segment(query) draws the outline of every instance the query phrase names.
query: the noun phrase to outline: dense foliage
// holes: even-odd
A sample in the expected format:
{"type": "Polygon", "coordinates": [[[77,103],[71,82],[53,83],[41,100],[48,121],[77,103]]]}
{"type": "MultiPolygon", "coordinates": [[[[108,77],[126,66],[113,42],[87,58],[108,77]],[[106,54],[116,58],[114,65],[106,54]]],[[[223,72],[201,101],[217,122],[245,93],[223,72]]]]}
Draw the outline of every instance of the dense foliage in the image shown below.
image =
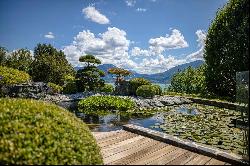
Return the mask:
{"type": "Polygon", "coordinates": [[[0,85],[10,85],[24,83],[29,81],[30,80],[30,76],[26,72],[20,71],[16,69],[11,68],[3,66],[0,66],[0,85]]]}
{"type": "Polygon", "coordinates": [[[122,98],[114,96],[92,96],[81,100],[78,104],[78,106],[79,110],[84,112],[84,110],[91,111],[97,111],[108,110],[112,111],[113,110],[126,111],[134,108],[135,107],[135,103],[131,100],[126,98],[122,98]]]}
{"type": "Polygon", "coordinates": [[[49,82],[48,85],[51,89],[52,89],[53,93],[60,93],[63,89],[63,87],[59,85],[49,82]]]}
{"type": "Polygon", "coordinates": [[[231,97],[235,100],[236,88],[236,72],[250,70],[248,65],[249,61],[249,0],[230,0],[222,9],[218,11],[216,16],[209,28],[206,41],[204,57],[207,65],[207,68],[205,73],[207,86],[208,90],[220,96],[227,96],[231,97]]]}
{"type": "Polygon", "coordinates": [[[130,96],[131,95],[136,95],[137,88],[143,85],[151,85],[151,82],[150,81],[143,78],[134,78],[130,80],[129,83],[130,87],[129,88],[130,93],[129,91],[130,96]]]}
{"type": "Polygon", "coordinates": [[[5,64],[7,51],[6,48],[0,46],[0,67],[2,65],[3,66],[5,64]]]}
{"type": "Polygon", "coordinates": [[[105,84],[104,86],[100,88],[101,93],[102,92],[109,93],[113,93],[114,92],[114,88],[113,85],[109,84],[105,84]]]}
{"type": "Polygon", "coordinates": [[[136,95],[139,96],[143,97],[144,98],[152,98],[156,95],[157,91],[157,90],[154,86],[150,85],[143,85],[139,87],[138,87],[136,91],[136,95]]]}
{"type": "Polygon", "coordinates": [[[31,50],[25,49],[18,49],[18,50],[11,52],[9,56],[6,56],[5,64],[8,68],[9,67],[23,71],[28,72],[29,72],[31,65],[33,61],[32,55],[30,51],[31,50]]]}
{"type": "Polygon", "coordinates": [[[66,164],[73,165],[87,165],[102,164],[100,152],[95,140],[86,125],[81,120],[77,118],[71,113],[53,104],[49,104],[44,102],[32,100],[18,99],[2,99],[0,101],[0,147],[1,151],[0,160],[0,164],[37,165],[62,165],[66,164]]]}
{"type": "Polygon", "coordinates": [[[86,56],[81,56],[79,59],[80,62],[82,62],[86,63],[86,65],[83,69],[79,69],[77,72],[76,77],[77,79],[76,84],[77,82],[78,91],[87,91],[85,90],[91,91],[96,90],[103,86],[104,86],[104,80],[99,77],[101,77],[105,76],[105,73],[101,70],[96,67],[95,64],[100,64],[101,62],[100,60],[96,58],[92,55],[84,55],[86,56]]]}
{"type": "Polygon", "coordinates": [[[65,75],[74,75],[74,71],[73,67],[69,64],[64,53],[61,51],[56,50],[52,45],[48,44],[39,44],[35,47],[34,52],[34,60],[31,65],[31,75],[34,81],[51,82],[56,84],[63,85],[65,75]]]}
{"type": "Polygon", "coordinates": [[[152,84],[151,86],[153,87],[155,91],[155,95],[162,95],[162,88],[158,85],[152,84]]]}
{"type": "Polygon", "coordinates": [[[76,93],[78,92],[76,84],[76,80],[75,77],[74,77],[70,75],[66,75],[64,79],[63,92],[63,93],[67,94],[71,94],[76,93]]]}
{"type": "Polygon", "coordinates": [[[206,67],[207,66],[203,65],[196,69],[189,67],[186,69],[177,73],[173,76],[171,80],[171,84],[168,89],[170,91],[184,93],[193,94],[204,93],[206,92],[206,88],[204,71],[206,67]]]}

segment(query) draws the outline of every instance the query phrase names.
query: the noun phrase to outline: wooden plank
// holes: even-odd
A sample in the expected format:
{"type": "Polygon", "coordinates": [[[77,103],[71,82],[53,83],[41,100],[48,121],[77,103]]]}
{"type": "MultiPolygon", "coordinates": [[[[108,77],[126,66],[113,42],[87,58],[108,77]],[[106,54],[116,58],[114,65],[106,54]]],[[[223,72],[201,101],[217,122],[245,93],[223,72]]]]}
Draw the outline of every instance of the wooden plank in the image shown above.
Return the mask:
{"type": "Polygon", "coordinates": [[[217,159],[212,158],[212,159],[205,164],[206,165],[224,165],[225,163],[225,162],[217,160],[217,159]]]}
{"type": "Polygon", "coordinates": [[[185,163],[185,165],[203,165],[209,161],[210,159],[211,161],[211,157],[209,157],[202,155],[198,155],[198,156],[189,161],[190,162],[185,163]]]}
{"type": "Polygon", "coordinates": [[[105,139],[109,137],[114,137],[112,136],[118,135],[122,133],[126,133],[128,132],[123,130],[119,130],[117,131],[105,132],[102,134],[95,137],[97,140],[101,140],[105,139]]]}
{"type": "Polygon", "coordinates": [[[138,150],[134,153],[125,157],[119,159],[113,162],[112,162],[108,164],[115,165],[128,165],[132,163],[137,160],[141,159],[143,157],[147,156],[156,151],[160,149],[156,147],[158,146],[163,147],[163,144],[158,144],[156,145],[148,146],[142,149],[143,150],[138,150]]]}
{"type": "Polygon", "coordinates": [[[183,165],[191,160],[197,156],[199,155],[190,151],[187,152],[179,156],[174,159],[173,159],[166,164],[168,165],[183,165]]]}
{"type": "Polygon", "coordinates": [[[168,145],[161,148],[158,148],[158,150],[142,158],[140,158],[140,159],[133,162],[130,164],[138,165],[142,165],[151,164],[155,165],[154,164],[159,162],[153,162],[155,161],[160,157],[169,153],[178,149],[179,148],[170,145],[164,144],[166,145],[168,145]]]}
{"type": "Polygon", "coordinates": [[[150,139],[148,142],[148,140],[142,141],[140,143],[135,146],[134,146],[130,149],[128,149],[119,153],[113,155],[103,159],[105,164],[106,163],[108,164],[122,158],[130,155],[149,146],[154,146],[160,143],[150,139]]]}
{"type": "Polygon", "coordinates": [[[98,139],[96,139],[98,143],[101,143],[115,138],[120,136],[128,134],[128,132],[118,132],[116,133],[102,137],[98,139]]]}
{"type": "MultiPolygon", "coordinates": [[[[142,141],[146,140],[150,141],[150,139],[137,136],[138,137],[133,137],[131,140],[130,138],[130,143],[126,140],[125,139],[125,143],[127,143],[121,146],[120,145],[120,141],[118,144],[119,146],[115,148],[103,151],[102,152],[104,158],[108,157],[117,153],[119,153],[128,149],[130,149],[134,146],[135,146],[141,142],[142,141]],[[131,142],[132,139],[133,142],[131,142]]],[[[147,143],[146,141],[145,143],[147,143]]]]}
{"type": "Polygon", "coordinates": [[[106,146],[108,147],[112,145],[113,144],[115,144],[127,139],[132,138],[138,136],[132,133],[126,133],[123,135],[119,135],[115,137],[112,137],[114,138],[108,140],[104,142],[98,142],[98,145],[101,147],[106,147],[106,146]]]}
{"type": "Polygon", "coordinates": [[[109,136],[107,135],[117,134],[115,133],[125,132],[122,130],[117,130],[117,131],[103,132],[91,132],[94,137],[98,139],[104,137],[109,136]]]}
{"type": "Polygon", "coordinates": [[[111,150],[120,148],[124,146],[124,145],[131,144],[134,142],[138,141],[136,140],[140,140],[149,139],[143,136],[138,135],[138,136],[124,140],[118,143],[113,144],[109,146],[107,146],[102,148],[102,152],[105,153],[111,150]]]}

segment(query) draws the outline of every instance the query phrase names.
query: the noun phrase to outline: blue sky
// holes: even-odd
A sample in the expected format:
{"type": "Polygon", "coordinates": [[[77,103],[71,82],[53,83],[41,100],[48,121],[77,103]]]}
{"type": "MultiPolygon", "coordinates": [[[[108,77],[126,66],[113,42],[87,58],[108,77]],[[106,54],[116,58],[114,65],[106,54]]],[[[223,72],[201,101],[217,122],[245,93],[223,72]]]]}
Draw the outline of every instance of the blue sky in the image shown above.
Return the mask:
{"type": "Polygon", "coordinates": [[[79,56],[89,53],[94,55],[100,59],[104,63],[111,63],[117,66],[134,70],[141,73],[155,73],[164,71],[174,66],[203,58],[204,40],[210,23],[215,16],[217,10],[225,4],[228,0],[95,0],[76,0],[72,1],[68,0],[0,0],[0,45],[5,47],[10,51],[21,48],[26,48],[33,50],[37,43],[50,43],[57,48],[64,51],[69,61],[75,66],[79,66],[83,65],[78,62],[79,56]]]}

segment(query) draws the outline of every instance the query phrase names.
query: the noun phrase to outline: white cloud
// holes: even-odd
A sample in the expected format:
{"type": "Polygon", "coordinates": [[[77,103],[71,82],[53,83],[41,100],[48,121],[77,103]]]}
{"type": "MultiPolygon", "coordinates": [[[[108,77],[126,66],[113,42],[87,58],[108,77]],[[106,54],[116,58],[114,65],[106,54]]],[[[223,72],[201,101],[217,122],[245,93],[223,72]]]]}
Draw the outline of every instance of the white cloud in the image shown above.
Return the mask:
{"type": "Polygon", "coordinates": [[[151,47],[151,49],[158,53],[162,53],[160,52],[171,49],[175,49],[184,48],[189,46],[187,42],[185,41],[184,37],[179,30],[175,29],[173,29],[172,32],[173,33],[169,36],[167,33],[165,37],[151,38],[149,41],[149,43],[151,47]]]}
{"type": "Polygon", "coordinates": [[[128,67],[128,66],[132,67],[136,64],[135,63],[129,59],[128,50],[128,49],[130,42],[126,37],[126,32],[115,27],[109,27],[107,31],[98,35],[98,37],[93,33],[88,30],[86,31],[79,32],[77,36],[73,38],[75,39],[71,45],[65,47],[63,50],[65,53],[67,58],[72,64],[76,66],[80,66],[82,65],[79,61],[79,57],[82,55],[88,54],[92,54],[94,55],[102,61],[102,63],[110,63],[118,66],[119,67],[128,67]]]}
{"type": "Polygon", "coordinates": [[[155,39],[152,45],[150,45],[148,49],[142,49],[138,47],[133,47],[129,52],[129,48],[131,41],[127,39],[125,31],[114,27],[109,27],[106,32],[101,33],[97,35],[88,30],[83,31],[78,33],[78,35],[74,37],[74,40],[71,45],[66,46],[63,50],[66,55],[67,59],[75,66],[81,66],[84,64],[79,62],[79,57],[86,54],[92,54],[101,60],[103,64],[113,64],[119,67],[127,69],[133,70],[139,73],[149,74],[163,72],[173,67],[189,62],[203,58],[203,52],[205,35],[204,31],[197,30],[196,34],[198,38],[197,41],[199,45],[203,43],[203,46],[198,46],[200,47],[198,51],[192,53],[181,59],[178,59],[171,55],[167,56],[162,54],[165,50],[169,49],[173,49],[182,48],[188,45],[180,33],[174,33],[174,29],[171,35],[165,35],[167,39],[159,40],[161,37],[155,39]],[[145,58],[138,62],[133,61],[140,56],[145,58]],[[170,41],[171,38],[174,41],[170,41]]]}
{"type": "Polygon", "coordinates": [[[87,7],[83,9],[82,8],[82,13],[85,14],[85,18],[88,19],[89,19],[94,22],[101,24],[106,24],[110,23],[109,19],[104,15],[99,12],[99,11],[94,8],[96,7],[90,6],[88,7],[87,7]]]}
{"type": "Polygon", "coordinates": [[[202,30],[198,30],[197,29],[196,34],[198,38],[197,40],[198,44],[198,48],[199,47],[201,48],[197,51],[190,54],[186,57],[187,61],[190,61],[188,62],[198,60],[203,60],[203,56],[205,43],[206,36],[206,32],[202,30]]]}
{"type": "Polygon", "coordinates": [[[148,10],[144,8],[137,8],[136,11],[139,12],[146,12],[148,10]]]}
{"type": "Polygon", "coordinates": [[[188,43],[185,41],[184,37],[179,30],[175,29],[173,29],[172,32],[173,33],[169,36],[167,33],[165,37],[151,38],[149,41],[149,48],[146,50],[144,50],[138,47],[134,47],[131,52],[131,55],[134,56],[156,56],[160,55],[165,51],[171,49],[176,49],[188,47],[188,43]]]}
{"type": "Polygon", "coordinates": [[[127,6],[132,7],[135,5],[136,1],[134,0],[127,0],[125,1],[127,5],[127,6]]]}
{"type": "Polygon", "coordinates": [[[131,52],[131,56],[151,56],[150,52],[147,50],[140,49],[139,47],[135,47],[133,48],[132,48],[131,52]]]}
{"type": "Polygon", "coordinates": [[[48,34],[44,35],[44,37],[50,39],[54,39],[55,37],[53,33],[52,32],[48,32],[48,34]]]}

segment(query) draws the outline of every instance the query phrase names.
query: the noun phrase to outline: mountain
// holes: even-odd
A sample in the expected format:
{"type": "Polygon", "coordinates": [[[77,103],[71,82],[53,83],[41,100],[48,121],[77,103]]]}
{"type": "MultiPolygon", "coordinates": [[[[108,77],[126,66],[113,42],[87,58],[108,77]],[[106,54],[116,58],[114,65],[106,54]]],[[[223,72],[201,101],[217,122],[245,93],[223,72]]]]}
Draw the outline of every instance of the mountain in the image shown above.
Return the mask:
{"type": "Polygon", "coordinates": [[[151,81],[152,82],[157,83],[161,83],[166,84],[170,83],[172,76],[179,71],[183,70],[189,67],[190,66],[194,68],[197,68],[205,62],[201,60],[197,60],[197,61],[192,62],[180,65],[177,66],[170,69],[166,71],[161,73],[151,74],[140,74],[136,73],[135,72],[134,77],[142,77],[151,81]]]}
{"type": "MultiPolygon", "coordinates": [[[[133,78],[140,77],[150,80],[151,82],[158,83],[166,84],[170,83],[172,76],[179,71],[187,68],[190,66],[196,68],[197,68],[205,62],[201,60],[197,60],[197,61],[192,62],[176,66],[166,71],[161,73],[151,74],[140,74],[133,71],[132,72],[131,70],[132,74],[129,78],[129,79],[133,78]]],[[[97,66],[97,67],[105,72],[106,76],[102,78],[106,81],[104,82],[110,82],[111,84],[115,80],[112,75],[107,73],[108,69],[116,67],[115,65],[109,64],[104,64],[97,66]]],[[[75,70],[78,70],[82,68],[83,67],[75,67],[75,70]]]]}

